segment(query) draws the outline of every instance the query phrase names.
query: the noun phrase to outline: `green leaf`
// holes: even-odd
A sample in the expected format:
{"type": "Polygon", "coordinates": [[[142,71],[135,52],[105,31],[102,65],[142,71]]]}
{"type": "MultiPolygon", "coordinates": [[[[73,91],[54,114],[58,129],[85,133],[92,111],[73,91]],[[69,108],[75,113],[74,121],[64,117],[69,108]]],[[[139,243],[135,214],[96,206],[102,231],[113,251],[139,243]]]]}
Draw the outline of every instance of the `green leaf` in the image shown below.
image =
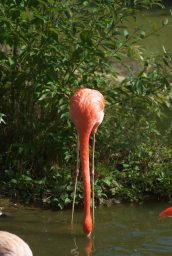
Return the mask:
{"type": "Polygon", "coordinates": [[[172,96],[170,96],[169,98],[169,102],[172,106],[172,96]]]}
{"type": "Polygon", "coordinates": [[[140,38],[144,39],[142,38],[144,38],[146,34],[145,35],[145,31],[141,31],[140,34],[140,38]]]}
{"type": "Polygon", "coordinates": [[[65,198],[64,202],[65,204],[66,205],[72,202],[71,201],[69,198],[65,198]]]}
{"type": "Polygon", "coordinates": [[[14,63],[13,59],[10,57],[8,58],[10,66],[12,66],[14,63]]]}
{"type": "Polygon", "coordinates": [[[143,94],[144,90],[144,86],[142,81],[139,79],[138,79],[134,85],[135,89],[138,94],[143,94]]]}
{"type": "Polygon", "coordinates": [[[82,41],[83,42],[89,44],[90,47],[92,45],[92,41],[91,37],[92,35],[91,31],[87,30],[85,30],[80,33],[80,37],[82,41]]]}
{"type": "Polygon", "coordinates": [[[18,183],[16,179],[11,179],[10,182],[14,184],[17,184],[18,183]]]}
{"type": "Polygon", "coordinates": [[[125,29],[123,33],[124,33],[124,36],[127,40],[129,36],[129,34],[128,30],[125,29]]]}
{"type": "Polygon", "coordinates": [[[165,26],[169,23],[169,22],[168,18],[164,18],[162,22],[162,25],[165,26]]]}
{"type": "Polygon", "coordinates": [[[4,120],[4,118],[6,115],[2,113],[0,113],[0,125],[2,123],[6,124],[4,120]]]}

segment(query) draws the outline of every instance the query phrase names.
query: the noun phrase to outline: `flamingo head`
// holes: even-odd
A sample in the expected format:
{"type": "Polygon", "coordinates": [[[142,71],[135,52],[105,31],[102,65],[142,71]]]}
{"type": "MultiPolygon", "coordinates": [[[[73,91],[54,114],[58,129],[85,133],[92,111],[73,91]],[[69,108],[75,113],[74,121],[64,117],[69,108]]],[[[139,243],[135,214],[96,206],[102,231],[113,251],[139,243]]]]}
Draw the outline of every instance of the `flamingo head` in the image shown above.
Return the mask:
{"type": "Polygon", "coordinates": [[[83,232],[88,236],[86,237],[90,237],[92,230],[92,225],[93,227],[92,222],[91,216],[87,216],[84,220],[83,225],[83,232]]]}

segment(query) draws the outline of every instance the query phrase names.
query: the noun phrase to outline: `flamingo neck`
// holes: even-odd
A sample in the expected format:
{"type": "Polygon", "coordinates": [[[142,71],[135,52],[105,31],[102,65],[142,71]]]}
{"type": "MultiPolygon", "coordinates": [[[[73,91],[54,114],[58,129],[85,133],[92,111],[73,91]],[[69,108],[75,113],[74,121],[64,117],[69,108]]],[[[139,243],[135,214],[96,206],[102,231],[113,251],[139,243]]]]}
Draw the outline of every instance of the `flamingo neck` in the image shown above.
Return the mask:
{"type": "Polygon", "coordinates": [[[80,155],[82,170],[83,183],[84,191],[84,213],[83,228],[84,234],[85,232],[88,236],[92,231],[92,220],[90,210],[91,191],[90,184],[90,180],[89,161],[89,142],[90,132],[86,133],[80,133],[79,138],[80,136],[80,155]]]}

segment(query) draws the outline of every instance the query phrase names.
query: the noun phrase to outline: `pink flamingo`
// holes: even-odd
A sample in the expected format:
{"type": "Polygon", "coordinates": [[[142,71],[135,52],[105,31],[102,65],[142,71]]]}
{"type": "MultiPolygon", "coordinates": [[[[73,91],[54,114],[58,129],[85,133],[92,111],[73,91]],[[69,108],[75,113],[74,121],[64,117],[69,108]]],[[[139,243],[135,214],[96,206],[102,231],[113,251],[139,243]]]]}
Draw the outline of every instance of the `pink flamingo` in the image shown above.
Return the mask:
{"type": "Polygon", "coordinates": [[[3,256],[33,256],[32,252],[30,248],[22,239],[15,235],[5,231],[0,231],[0,255],[3,256]]]}
{"type": "Polygon", "coordinates": [[[167,208],[161,212],[160,211],[159,217],[163,218],[166,217],[172,217],[172,207],[168,207],[170,208],[167,208]]]}
{"type": "Polygon", "coordinates": [[[73,225],[73,219],[75,199],[77,180],[79,172],[79,150],[80,152],[80,156],[81,162],[83,183],[84,189],[84,212],[83,229],[84,233],[88,236],[91,234],[94,221],[94,160],[95,140],[95,136],[98,127],[101,123],[103,119],[104,115],[104,107],[105,103],[103,95],[99,91],[87,88],[83,88],[76,91],[71,98],[70,103],[70,116],[77,129],[77,153],[76,174],[75,183],[73,204],[72,209],[72,217],[71,222],[73,225]],[[92,180],[92,198],[93,218],[93,222],[92,220],[90,210],[91,191],[90,186],[89,156],[89,140],[91,132],[93,135],[93,145],[92,166],[92,170],[91,174],[92,180]]]}

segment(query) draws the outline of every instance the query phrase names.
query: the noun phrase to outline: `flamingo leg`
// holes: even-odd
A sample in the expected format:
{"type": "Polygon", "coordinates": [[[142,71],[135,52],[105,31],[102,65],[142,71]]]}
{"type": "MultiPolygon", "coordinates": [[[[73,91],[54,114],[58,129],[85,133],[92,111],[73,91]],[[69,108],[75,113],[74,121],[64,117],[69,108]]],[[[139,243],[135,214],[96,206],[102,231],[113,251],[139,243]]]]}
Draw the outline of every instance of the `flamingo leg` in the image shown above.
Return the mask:
{"type": "Polygon", "coordinates": [[[75,178],[74,193],[73,198],[72,211],[71,224],[73,224],[74,211],[75,203],[76,193],[77,183],[79,172],[79,137],[77,133],[77,151],[76,149],[77,154],[76,169],[75,178]]]}
{"type": "Polygon", "coordinates": [[[92,209],[93,221],[93,225],[95,221],[94,214],[95,203],[94,196],[94,160],[95,146],[95,133],[93,133],[93,137],[92,148],[92,169],[91,173],[92,187],[92,209]]]}

